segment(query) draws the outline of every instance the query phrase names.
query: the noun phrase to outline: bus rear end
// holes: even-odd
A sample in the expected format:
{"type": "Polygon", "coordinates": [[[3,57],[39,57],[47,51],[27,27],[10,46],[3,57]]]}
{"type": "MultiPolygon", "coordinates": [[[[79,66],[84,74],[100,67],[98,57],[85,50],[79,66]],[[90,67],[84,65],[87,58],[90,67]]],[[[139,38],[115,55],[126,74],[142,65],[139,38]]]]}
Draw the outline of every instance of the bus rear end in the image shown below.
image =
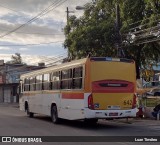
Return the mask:
{"type": "Polygon", "coordinates": [[[88,104],[86,114],[86,118],[104,118],[108,119],[115,118],[123,118],[136,117],[136,98],[135,94],[136,86],[136,79],[135,64],[133,60],[123,59],[101,58],[90,58],[87,69],[87,74],[89,79],[84,83],[89,85],[89,87],[88,88],[86,84],[86,88],[87,92],[91,92],[86,97],[88,104]]]}

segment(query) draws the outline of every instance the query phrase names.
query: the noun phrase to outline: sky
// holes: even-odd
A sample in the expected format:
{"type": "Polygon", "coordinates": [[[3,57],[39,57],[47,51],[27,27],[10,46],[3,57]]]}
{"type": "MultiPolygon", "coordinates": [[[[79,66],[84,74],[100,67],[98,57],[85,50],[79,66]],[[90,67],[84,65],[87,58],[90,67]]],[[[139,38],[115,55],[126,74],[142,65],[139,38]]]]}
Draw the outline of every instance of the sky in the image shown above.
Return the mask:
{"type": "Polygon", "coordinates": [[[47,64],[55,60],[55,58],[63,57],[67,56],[67,49],[64,48],[63,45],[65,38],[63,30],[66,24],[66,8],[68,7],[70,11],[74,11],[74,13],[70,13],[70,15],[75,15],[79,17],[83,14],[83,10],[79,10],[79,11],[74,8],[77,6],[83,6],[88,2],[92,2],[92,0],[0,0],[0,60],[4,60],[5,62],[10,60],[12,55],[16,53],[20,53],[22,57],[22,60],[28,64],[32,64],[35,65],[39,62],[46,61],[47,64]],[[25,24],[34,17],[36,18],[30,23],[25,24]],[[38,14],[38,18],[36,17],[38,14]]]}

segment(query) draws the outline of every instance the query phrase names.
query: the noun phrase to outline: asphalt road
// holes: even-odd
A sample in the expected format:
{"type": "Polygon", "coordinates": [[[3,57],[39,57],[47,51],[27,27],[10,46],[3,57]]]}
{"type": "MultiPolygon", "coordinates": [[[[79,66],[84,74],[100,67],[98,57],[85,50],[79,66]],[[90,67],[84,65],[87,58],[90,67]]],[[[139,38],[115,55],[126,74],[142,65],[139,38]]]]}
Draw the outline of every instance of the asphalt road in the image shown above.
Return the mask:
{"type": "MultiPolygon", "coordinates": [[[[0,105],[0,136],[107,136],[127,136],[156,136],[160,135],[160,121],[152,120],[140,120],[130,119],[128,123],[125,120],[111,121],[100,120],[97,125],[93,126],[94,125],[87,125],[82,122],[84,121],[69,121],[63,120],[60,124],[56,125],[52,123],[50,118],[45,116],[36,115],[34,116],[36,117],[32,118],[27,117],[25,112],[21,112],[18,107],[17,105],[1,104],[0,105]]],[[[46,143],[44,144],[73,145],[85,145],[85,144],[89,145],[94,144],[94,145],[119,144],[124,145],[129,144],[131,145],[136,143],[134,142],[128,142],[130,143],[123,142],[119,142],[115,143],[111,142],[87,142],[89,143],[83,142],[60,142],[56,143],[55,142],[51,143],[46,143]]],[[[141,142],[143,143],[138,143],[141,144],[151,144],[148,142],[141,142]]],[[[41,143],[35,143],[38,144],[43,144],[41,143]]],[[[156,144],[160,144],[158,143],[153,143],[156,144]]],[[[15,144],[17,143],[13,143],[11,144],[15,144]]]]}

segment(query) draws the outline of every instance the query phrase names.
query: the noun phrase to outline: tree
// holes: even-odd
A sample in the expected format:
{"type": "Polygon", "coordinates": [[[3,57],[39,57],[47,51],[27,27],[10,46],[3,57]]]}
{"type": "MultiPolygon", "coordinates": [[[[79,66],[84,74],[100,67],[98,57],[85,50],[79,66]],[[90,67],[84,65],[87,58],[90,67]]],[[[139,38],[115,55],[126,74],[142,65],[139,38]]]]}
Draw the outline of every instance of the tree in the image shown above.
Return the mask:
{"type": "MultiPolygon", "coordinates": [[[[156,6],[158,4],[156,1],[150,0],[133,0],[135,1],[129,0],[125,0],[124,3],[121,3],[122,22],[122,26],[121,33],[125,34],[129,32],[135,34],[134,38],[132,39],[132,43],[131,43],[126,47],[125,48],[126,52],[125,52],[128,58],[132,58],[136,61],[137,71],[137,78],[140,78],[139,67],[143,66],[144,67],[148,66],[151,63],[157,63],[160,56],[160,51],[158,41],[156,41],[152,42],[151,40],[155,39],[155,36],[151,35],[151,28],[157,24],[155,23],[158,15],[156,14],[160,13],[156,6]]],[[[125,36],[124,36],[123,40],[126,40],[125,36]]]]}
{"type": "Polygon", "coordinates": [[[25,64],[22,62],[22,58],[20,54],[21,53],[14,53],[16,54],[11,56],[11,61],[6,62],[8,63],[13,64],[25,64]]]}
{"type": "Polygon", "coordinates": [[[115,20],[116,16],[115,11],[115,6],[118,1],[120,6],[121,22],[121,30],[120,30],[122,38],[122,46],[127,58],[134,59],[136,63],[137,71],[137,78],[140,78],[139,68],[142,66],[146,67],[149,63],[158,62],[160,55],[159,41],[147,43],[147,41],[153,40],[156,36],[150,34],[151,29],[149,28],[155,27],[154,32],[157,32],[157,25],[159,21],[157,21],[160,13],[159,4],[160,6],[160,0],[116,0],[97,0],[95,4],[90,3],[86,5],[86,8],[82,17],[78,18],[72,15],[69,19],[69,25],[65,27],[65,31],[66,39],[63,45],[68,48],[70,56],[73,59],[81,58],[86,57],[88,52],[92,52],[92,56],[110,56],[115,57],[117,54],[117,50],[115,46],[115,38],[116,40],[115,31],[115,20]]]}
{"type": "Polygon", "coordinates": [[[91,52],[93,56],[104,56],[108,55],[112,56],[117,54],[114,48],[114,31],[115,33],[114,24],[114,17],[110,17],[110,12],[113,11],[114,7],[113,6],[112,1],[107,1],[103,0],[103,3],[99,3],[95,5],[90,3],[86,7],[84,14],[85,15],[80,18],[76,18],[75,16],[71,16],[69,19],[69,26],[66,26],[65,29],[66,39],[64,45],[64,46],[68,48],[71,58],[74,59],[86,57],[88,54],[88,52],[91,52]],[[108,9],[105,8],[108,7],[108,9]]]}

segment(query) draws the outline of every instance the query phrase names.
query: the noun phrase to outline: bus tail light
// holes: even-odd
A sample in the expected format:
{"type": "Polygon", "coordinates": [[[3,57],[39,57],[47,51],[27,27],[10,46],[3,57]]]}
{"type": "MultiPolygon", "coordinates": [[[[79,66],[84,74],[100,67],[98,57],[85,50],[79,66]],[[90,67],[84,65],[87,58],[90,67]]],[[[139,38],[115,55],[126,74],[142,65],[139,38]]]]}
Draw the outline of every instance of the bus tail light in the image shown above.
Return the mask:
{"type": "Polygon", "coordinates": [[[133,97],[132,109],[136,108],[136,99],[137,97],[135,93],[133,97]]]}
{"type": "Polygon", "coordinates": [[[93,99],[93,97],[91,93],[88,98],[88,108],[94,110],[93,99]]]}

